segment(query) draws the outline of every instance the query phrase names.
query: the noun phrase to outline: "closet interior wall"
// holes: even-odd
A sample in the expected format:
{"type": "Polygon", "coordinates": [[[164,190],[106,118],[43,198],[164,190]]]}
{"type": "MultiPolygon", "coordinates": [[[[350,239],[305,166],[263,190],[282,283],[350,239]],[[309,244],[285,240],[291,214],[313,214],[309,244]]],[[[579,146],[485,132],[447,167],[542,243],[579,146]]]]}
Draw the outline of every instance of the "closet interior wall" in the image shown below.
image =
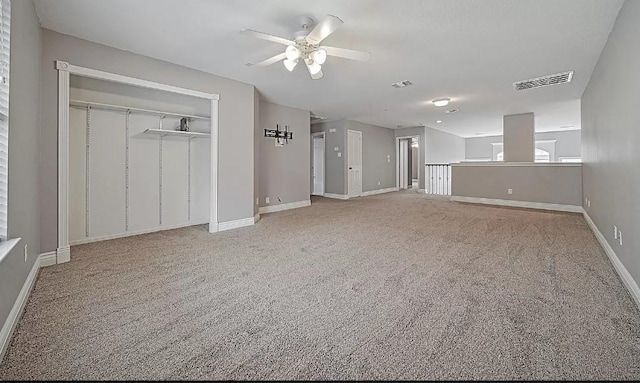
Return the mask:
{"type": "Polygon", "coordinates": [[[189,121],[190,132],[210,133],[210,105],[208,100],[80,77],[72,76],[70,82],[70,95],[71,103],[69,113],[70,145],[69,232],[71,245],[180,227],[209,223],[210,161],[210,137],[161,136],[145,133],[147,129],[175,130],[180,125],[180,115],[204,117],[189,121]],[[100,104],[117,105],[125,108],[106,108],[100,104]],[[138,108],[157,112],[140,112],[138,108]]]}

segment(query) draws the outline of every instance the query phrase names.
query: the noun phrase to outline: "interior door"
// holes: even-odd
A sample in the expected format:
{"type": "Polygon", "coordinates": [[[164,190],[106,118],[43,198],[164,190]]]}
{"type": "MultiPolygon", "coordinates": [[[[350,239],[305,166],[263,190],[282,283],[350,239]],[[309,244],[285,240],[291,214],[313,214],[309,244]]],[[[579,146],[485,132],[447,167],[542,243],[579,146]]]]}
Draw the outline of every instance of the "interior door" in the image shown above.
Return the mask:
{"type": "Polygon", "coordinates": [[[325,145],[323,136],[313,137],[313,195],[324,195],[324,159],[325,155],[324,150],[325,145]]]}
{"type": "Polygon", "coordinates": [[[348,150],[347,154],[348,176],[348,193],[349,197],[360,196],[362,193],[362,132],[356,131],[348,130],[348,150]]]}

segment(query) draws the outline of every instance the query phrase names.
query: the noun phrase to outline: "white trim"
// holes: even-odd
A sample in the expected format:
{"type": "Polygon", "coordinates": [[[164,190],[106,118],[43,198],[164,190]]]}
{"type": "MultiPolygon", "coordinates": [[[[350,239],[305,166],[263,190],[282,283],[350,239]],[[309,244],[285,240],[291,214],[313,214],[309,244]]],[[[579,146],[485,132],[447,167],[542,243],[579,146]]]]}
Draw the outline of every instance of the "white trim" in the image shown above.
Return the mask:
{"type": "Polygon", "coordinates": [[[57,256],[56,251],[50,251],[52,252],[43,253],[39,255],[40,263],[40,267],[45,267],[52,266],[57,264],[57,256]]]}
{"type": "Polygon", "coordinates": [[[300,201],[275,205],[265,206],[259,208],[259,213],[262,214],[277,212],[287,210],[304,207],[307,207],[311,205],[311,200],[304,200],[300,201]]]}
{"type": "Polygon", "coordinates": [[[253,217],[254,223],[254,224],[258,222],[261,218],[261,217],[260,213],[258,213],[253,217]]]}
{"type": "Polygon", "coordinates": [[[640,309],[640,288],[636,282],[628,271],[604,236],[599,230],[586,211],[583,210],[583,215],[589,226],[607,255],[614,268],[633,299],[638,307],[640,309]]]}
{"type": "Polygon", "coordinates": [[[364,192],[362,193],[362,197],[380,194],[392,192],[395,192],[399,190],[399,188],[395,187],[391,187],[393,188],[388,188],[380,189],[364,192]]]}
{"type": "Polygon", "coordinates": [[[209,232],[212,233],[219,231],[218,218],[218,180],[219,148],[219,142],[218,138],[219,134],[219,101],[216,99],[211,100],[210,139],[210,213],[209,232]]]}
{"type": "MultiPolygon", "coordinates": [[[[69,78],[71,74],[79,76],[126,84],[134,86],[190,96],[211,100],[211,146],[210,205],[209,232],[218,232],[218,174],[219,152],[218,148],[219,120],[219,95],[214,93],[207,93],[136,78],[73,65],[58,59],[55,63],[58,71],[58,213],[58,226],[57,263],[70,262],[69,225],[68,219],[69,211],[68,200],[69,178],[69,78]]],[[[166,226],[157,230],[166,230],[166,226]]]]}
{"type": "Polygon", "coordinates": [[[452,163],[451,166],[470,167],[485,167],[489,166],[502,167],[578,167],[582,166],[582,163],[571,163],[549,162],[513,162],[491,161],[485,161],[483,162],[468,162],[452,163]]]}
{"type": "Polygon", "coordinates": [[[348,200],[350,197],[347,195],[343,194],[325,193],[324,196],[326,198],[336,199],[343,200],[348,200]]]}
{"type": "Polygon", "coordinates": [[[34,263],[31,270],[26,279],[21,290],[20,291],[8,316],[0,330],[0,365],[2,362],[3,358],[12,338],[15,329],[21,317],[37,277],[40,266],[40,258],[37,258],[34,263]]]}
{"type": "Polygon", "coordinates": [[[70,251],[67,251],[69,244],[69,220],[68,222],[69,208],[68,192],[69,186],[69,78],[70,74],[68,70],[69,64],[65,63],[57,62],[58,74],[58,238],[57,251],[59,255],[57,258],[57,263],[62,263],[70,261],[70,251]]]}
{"type": "Polygon", "coordinates": [[[207,224],[207,222],[194,223],[190,222],[190,223],[174,225],[160,227],[149,229],[134,231],[130,231],[121,233],[90,238],[84,238],[77,240],[71,241],[70,244],[72,246],[102,241],[123,238],[140,235],[181,228],[200,225],[207,224]]]}
{"type": "Polygon", "coordinates": [[[582,213],[582,206],[559,204],[532,202],[511,200],[495,199],[470,197],[458,196],[451,196],[450,200],[455,202],[472,203],[516,207],[537,209],[546,210],[569,212],[582,213]]]}
{"type": "Polygon", "coordinates": [[[59,70],[63,70],[79,76],[126,84],[144,88],[157,90],[201,98],[215,100],[219,100],[219,95],[214,93],[207,93],[160,83],[121,75],[73,65],[63,61],[58,60],[55,67],[59,70]]]}
{"type": "Polygon", "coordinates": [[[66,246],[57,248],[56,253],[56,261],[58,264],[65,263],[70,261],[70,245],[66,246]]]}
{"type": "Polygon", "coordinates": [[[220,222],[218,225],[218,231],[220,232],[234,229],[254,225],[255,221],[255,217],[251,217],[249,218],[241,219],[237,220],[224,222],[220,222]]]}

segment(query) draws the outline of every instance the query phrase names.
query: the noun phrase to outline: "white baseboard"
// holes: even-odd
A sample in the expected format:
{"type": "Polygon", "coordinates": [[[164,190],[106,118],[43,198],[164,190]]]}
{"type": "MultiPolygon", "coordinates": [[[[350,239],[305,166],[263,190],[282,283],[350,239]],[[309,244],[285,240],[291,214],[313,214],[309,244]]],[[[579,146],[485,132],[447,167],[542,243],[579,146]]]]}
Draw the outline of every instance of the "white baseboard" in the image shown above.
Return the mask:
{"type": "Polygon", "coordinates": [[[69,242],[71,246],[101,241],[122,238],[139,235],[152,233],[161,231],[170,230],[192,226],[207,224],[210,222],[206,222],[192,223],[188,223],[176,225],[168,226],[164,226],[156,228],[136,231],[132,231],[110,235],[98,237],[81,239],[72,241],[69,242]]]}
{"type": "Polygon", "coordinates": [[[38,257],[35,261],[33,266],[24,283],[5,322],[0,330],[0,364],[1,364],[6,351],[11,341],[15,329],[21,317],[37,277],[40,266],[40,258],[38,257]]]}
{"type": "Polygon", "coordinates": [[[399,188],[393,187],[392,188],[388,188],[380,189],[369,191],[363,192],[361,196],[363,197],[368,196],[386,193],[393,192],[395,192],[399,190],[399,188]]]}
{"type": "Polygon", "coordinates": [[[254,224],[258,222],[261,218],[260,213],[257,213],[254,217],[254,224]]]}
{"type": "Polygon", "coordinates": [[[52,252],[43,253],[39,255],[40,261],[40,267],[45,267],[55,265],[57,264],[57,255],[56,251],[50,251],[52,252]]]}
{"type": "Polygon", "coordinates": [[[555,204],[532,202],[509,200],[469,197],[457,196],[451,196],[450,201],[469,203],[473,203],[493,205],[516,207],[537,209],[557,211],[581,213],[583,212],[582,206],[555,204]]]}
{"type": "Polygon", "coordinates": [[[276,205],[267,206],[259,208],[259,213],[262,214],[271,213],[281,211],[298,208],[310,206],[312,202],[309,200],[299,201],[295,202],[276,205]]]}
{"type": "Polygon", "coordinates": [[[628,271],[604,236],[597,227],[586,211],[583,210],[583,215],[588,224],[598,240],[625,286],[638,307],[640,309],[640,288],[636,282],[628,271]]]}
{"type": "Polygon", "coordinates": [[[252,226],[255,222],[255,217],[249,217],[251,218],[247,218],[231,221],[223,222],[219,222],[218,227],[218,231],[220,232],[234,229],[248,226],[252,226]]]}
{"type": "Polygon", "coordinates": [[[349,196],[344,194],[325,193],[323,197],[335,199],[345,200],[349,199],[349,196]]]}

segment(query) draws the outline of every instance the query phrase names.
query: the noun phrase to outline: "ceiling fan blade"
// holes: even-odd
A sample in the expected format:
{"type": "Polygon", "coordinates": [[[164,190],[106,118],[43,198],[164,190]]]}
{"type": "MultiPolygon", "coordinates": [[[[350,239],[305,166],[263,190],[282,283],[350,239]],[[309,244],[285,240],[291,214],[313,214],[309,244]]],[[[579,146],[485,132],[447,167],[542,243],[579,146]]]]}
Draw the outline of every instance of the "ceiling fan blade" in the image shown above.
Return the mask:
{"type": "Polygon", "coordinates": [[[348,49],[340,48],[326,46],[324,47],[320,47],[326,50],[327,55],[337,57],[354,60],[363,61],[368,61],[370,58],[370,53],[366,52],[348,49]]]}
{"type": "Polygon", "coordinates": [[[340,27],[344,23],[341,19],[336,16],[331,15],[327,15],[323,21],[316,25],[306,38],[309,43],[314,44],[318,44],[327,37],[340,27]]]}
{"type": "Polygon", "coordinates": [[[287,39],[272,35],[261,32],[256,31],[249,29],[244,29],[239,32],[245,35],[261,39],[268,41],[274,42],[285,45],[296,45],[293,41],[287,39]]]}
{"type": "Polygon", "coordinates": [[[264,67],[285,59],[286,57],[286,53],[282,53],[277,55],[258,63],[250,65],[250,66],[255,67],[264,67]]]}
{"type": "Polygon", "coordinates": [[[323,70],[321,70],[315,74],[312,74],[311,69],[309,64],[305,62],[311,78],[314,80],[322,79],[324,75],[322,71],[323,70]]]}

